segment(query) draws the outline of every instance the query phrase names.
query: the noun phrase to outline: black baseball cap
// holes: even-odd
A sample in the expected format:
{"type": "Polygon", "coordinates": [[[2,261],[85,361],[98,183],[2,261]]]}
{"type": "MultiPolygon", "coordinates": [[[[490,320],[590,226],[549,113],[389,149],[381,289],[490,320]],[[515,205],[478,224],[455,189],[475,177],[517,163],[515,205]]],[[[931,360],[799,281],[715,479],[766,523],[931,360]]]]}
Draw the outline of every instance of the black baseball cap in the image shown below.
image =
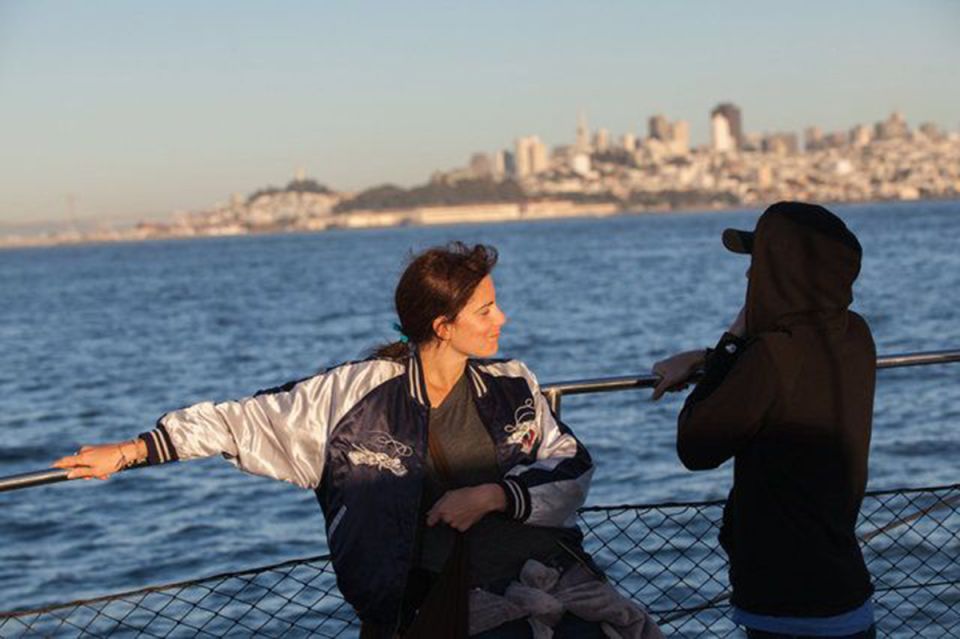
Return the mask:
{"type": "MultiPolygon", "coordinates": [[[[769,207],[757,222],[757,229],[766,219],[769,223],[770,218],[782,218],[807,229],[838,241],[855,251],[858,255],[862,255],[862,248],[856,237],[846,226],[841,219],[822,206],[798,202],[780,202],[769,207]]],[[[729,228],[722,231],[723,246],[732,252],[740,254],[752,254],[756,232],[729,228]]]]}
{"type": "Polygon", "coordinates": [[[751,254],[753,246],[754,232],[728,228],[723,231],[722,236],[722,242],[725,248],[732,252],[742,254],[751,254]]]}

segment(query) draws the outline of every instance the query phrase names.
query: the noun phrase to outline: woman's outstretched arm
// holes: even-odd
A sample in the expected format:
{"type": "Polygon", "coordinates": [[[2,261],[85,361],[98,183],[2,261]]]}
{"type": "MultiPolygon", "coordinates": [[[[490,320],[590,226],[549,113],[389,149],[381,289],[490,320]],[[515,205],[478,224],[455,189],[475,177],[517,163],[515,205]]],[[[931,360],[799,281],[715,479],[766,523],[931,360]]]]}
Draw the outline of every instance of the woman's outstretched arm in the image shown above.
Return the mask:
{"type": "Polygon", "coordinates": [[[51,466],[68,470],[68,479],[97,479],[104,480],[116,472],[146,462],[148,454],[146,443],[140,439],[94,446],[83,446],[73,455],[63,457],[55,461],[51,466]]]}
{"type": "Polygon", "coordinates": [[[328,435],[337,422],[371,389],[402,372],[403,367],[377,360],[342,365],[319,375],[264,391],[244,399],[219,403],[204,402],[168,413],[160,418],[155,429],[141,435],[133,442],[87,447],[77,454],[57,460],[55,466],[70,470],[72,477],[105,477],[127,466],[142,463],[152,465],[212,456],[219,454],[244,471],[289,482],[301,487],[313,489],[319,486],[323,472],[328,435]]]}

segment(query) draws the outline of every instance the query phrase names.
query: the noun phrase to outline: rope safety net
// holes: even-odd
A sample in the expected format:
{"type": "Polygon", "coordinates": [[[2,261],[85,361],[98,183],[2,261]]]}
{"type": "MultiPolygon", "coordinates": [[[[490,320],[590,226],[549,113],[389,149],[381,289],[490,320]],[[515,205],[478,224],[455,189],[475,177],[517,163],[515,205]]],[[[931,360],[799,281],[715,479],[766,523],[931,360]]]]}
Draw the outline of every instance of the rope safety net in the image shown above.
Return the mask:
{"type": "MultiPolygon", "coordinates": [[[[81,637],[221,637],[225,636],[308,637],[356,637],[359,625],[350,606],[340,596],[327,555],[253,569],[32,610],[0,613],[0,637],[72,636],[81,637]]],[[[580,515],[586,546],[621,592],[646,606],[669,637],[717,637],[740,636],[729,618],[726,556],[716,542],[723,502],[710,502],[588,507],[580,515]]],[[[868,493],[862,505],[858,531],[874,584],[879,637],[939,637],[960,635],[960,484],[948,486],[868,493]]]]}

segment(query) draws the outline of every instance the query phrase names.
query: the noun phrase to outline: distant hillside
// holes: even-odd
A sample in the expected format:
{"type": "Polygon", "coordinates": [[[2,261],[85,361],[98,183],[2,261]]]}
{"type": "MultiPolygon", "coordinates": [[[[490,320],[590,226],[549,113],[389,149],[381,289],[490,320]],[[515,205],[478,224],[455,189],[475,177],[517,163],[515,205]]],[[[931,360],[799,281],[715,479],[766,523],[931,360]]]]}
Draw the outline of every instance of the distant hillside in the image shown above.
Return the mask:
{"type": "Polygon", "coordinates": [[[340,202],[332,209],[336,213],[344,213],[360,210],[379,210],[412,208],[422,206],[432,206],[494,203],[523,201],[525,193],[518,183],[512,180],[498,181],[488,178],[479,178],[455,181],[434,181],[427,184],[406,189],[388,184],[370,188],[345,201],[340,202]]]}
{"type": "Polygon", "coordinates": [[[247,204],[252,203],[259,198],[265,196],[270,196],[282,193],[313,193],[325,195],[332,195],[335,193],[325,185],[319,183],[313,179],[296,179],[288,183],[286,187],[280,188],[269,186],[258,190],[249,195],[247,199],[247,204]]]}

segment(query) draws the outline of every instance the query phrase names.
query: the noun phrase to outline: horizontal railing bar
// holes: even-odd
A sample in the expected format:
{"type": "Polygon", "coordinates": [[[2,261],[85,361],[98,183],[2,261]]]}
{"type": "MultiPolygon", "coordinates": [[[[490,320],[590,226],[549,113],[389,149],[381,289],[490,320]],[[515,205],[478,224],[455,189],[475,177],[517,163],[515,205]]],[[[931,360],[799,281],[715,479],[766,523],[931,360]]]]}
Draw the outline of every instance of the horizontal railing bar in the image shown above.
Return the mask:
{"type": "MultiPolygon", "coordinates": [[[[652,388],[660,381],[658,376],[651,374],[555,382],[543,385],[541,390],[548,394],[570,395],[624,390],[636,388],[652,388]]],[[[944,350],[927,352],[886,355],[877,358],[877,369],[883,369],[960,362],[960,350],[944,350]]]]}
{"type": "Polygon", "coordinates": [[[0,478],[0,492],[25,488],[34,486],[50,484],[64,481],[68,481],[68,470],[56,469],[18,474],[0,478]]]}
{"type": "MultiPolygon", "coordinates": [[[[651,373],[643,375],[566,381],[546,384],[541,389],[549,397],[555,410],[559,408],[559,400],[561,396],[654,387],[660,379],[651,373]]],[[[960,350],[942,350],[936,351],[888,355],[877,357],[877,367],[881,369],[960,362],[960,350]]],[[[67,481],[67,470],[56,469],[25,473],[0,478],[0,492],[2,492],[67,481]]]]}
{"type": "Polygon", "coordinates": [[[880,356],[877,361],[877,368],[881,369],[914,366],[939,364],[960,362],[960,350],[942,350],[936,351],[880,356]]]}

